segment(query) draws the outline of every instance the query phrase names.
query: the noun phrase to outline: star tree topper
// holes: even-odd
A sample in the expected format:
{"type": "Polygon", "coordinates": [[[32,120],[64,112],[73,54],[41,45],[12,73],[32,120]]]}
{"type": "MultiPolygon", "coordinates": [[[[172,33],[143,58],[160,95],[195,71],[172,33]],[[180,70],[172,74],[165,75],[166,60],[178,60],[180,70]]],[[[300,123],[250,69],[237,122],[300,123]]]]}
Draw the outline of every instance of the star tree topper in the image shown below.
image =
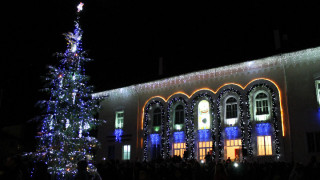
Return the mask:
{"type": "Polygon", "coordinates": [[[76,12],[79,12],[83,10],[83,7],[84,3],[80,2],[78,6],[77,7],[78,11],[76,12]]]}

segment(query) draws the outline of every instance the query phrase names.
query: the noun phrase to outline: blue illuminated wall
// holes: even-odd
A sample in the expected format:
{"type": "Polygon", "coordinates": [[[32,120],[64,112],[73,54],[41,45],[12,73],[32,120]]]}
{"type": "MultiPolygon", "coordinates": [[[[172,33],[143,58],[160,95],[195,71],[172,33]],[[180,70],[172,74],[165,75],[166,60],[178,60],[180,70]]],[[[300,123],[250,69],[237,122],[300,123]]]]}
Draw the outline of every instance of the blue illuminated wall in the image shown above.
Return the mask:
{"type": "Polygon", "coordinates": [[[267,135],[271,135],[272,133],[272,128],[270,124],[271,123],[259,123],[261,124],[256,124],[256,129],[257,135],[263,136],[267,135]]]}
{"type": "Polygon", "coordinates": [[[201,129],[203,130],[198,130],[198,133],[199,141],[209,141],[210,139],[210,130],[208,129],[201,129]]]}
{"type": "Polygon", "coordinates": [[[153,145],[159,145],[160,143],[160,135],[158,134],[150,134],[150,138],[152,146],[153,145]]]}
{"type": "Polygon", "coordinates": [[[121,138],[123,134],[123,130],[121,129],[115,129],[114,133],[115,137],[115,141],[117,142],[121,142],[121,138]]]}
{"type": "Polygon", "coordinates": [[[184,131],[180,131],[178,132],[174,132],[173,135],[174,139],[174,143],[178,143],[185,142],[185,135],[184,131]]]}
{"type": "Polygon", "coordinates": [[[225,138],[228,139],[236,139],[240,137],[240,135],[239,128],[237,127],[226,127],[225,130],[225,136],[226,134],[225,138]]]}

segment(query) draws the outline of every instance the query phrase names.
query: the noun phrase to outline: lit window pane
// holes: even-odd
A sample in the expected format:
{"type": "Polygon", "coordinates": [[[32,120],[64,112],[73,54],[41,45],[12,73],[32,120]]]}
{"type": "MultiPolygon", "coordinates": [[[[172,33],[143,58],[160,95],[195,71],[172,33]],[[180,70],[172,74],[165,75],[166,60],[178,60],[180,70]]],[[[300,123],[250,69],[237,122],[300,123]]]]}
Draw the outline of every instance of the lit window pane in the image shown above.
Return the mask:
{"type": "Polygon", "coordinates": [[[116,114],[115,124],[115,128],[123,128],[124,113],[124,111],[117,111],[116,114]]]}
{"type": "Polygon", "coordinates": [[[258,145],[257,143],[258,147],[258,155],[265,155],[265,147],[264,140],[264,136],[259,136],[257,137],[257,141],[258,145]]]}
{"type": "Polygon", "coordinates": [[[272,149],[271,140],[271,136],[265,136],[266,151],[266,155],[272,155],[272,149]]]}
{"type": "Polygon", "coordinates": [[[206,154],[212,150],[212,141],[208,141],[204,142],[199,142],[199,147],[198,152],[199,160],[200,160],[204,159],[206,154]],[[202,144],[201,148],[200,145],[200,144],[202,144]]]}
{"type": "Polygon", "coordinates": [[[130,160],[130,154],[131,146],[129,145],[124,145],[123,148],[123,160],[130,160]]]}
{"type": "Polygon", "coordinates": [[[174,152],[173,150],[174,154],[173,155],[179,156],[183,157],[184,152],[186,148],[185,147],[185,143],[174,143],[173,148],[174,146],[174,152]]]}

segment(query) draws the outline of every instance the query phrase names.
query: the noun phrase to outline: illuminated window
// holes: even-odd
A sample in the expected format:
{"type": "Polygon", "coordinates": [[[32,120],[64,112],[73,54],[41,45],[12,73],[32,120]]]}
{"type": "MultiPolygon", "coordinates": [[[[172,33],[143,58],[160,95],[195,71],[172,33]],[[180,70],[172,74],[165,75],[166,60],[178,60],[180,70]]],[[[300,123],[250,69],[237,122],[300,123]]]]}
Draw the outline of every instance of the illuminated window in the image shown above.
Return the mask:
{"type": "Polygon", "coordinates": [[[123,160],[130,160],[130,158],[131,146],[129,145],[124,145],[123,148],[123,160]]]}
{"type": "Polygon", "coordinates": [[[116,129],[120,129],[123,128],[124,116],[124,111],[118,111],[116,112],[115,127],[116,129]]]}
{"type": "Polygon", "coordinates": [[[210,129],[210,117],[209,106],[209,102],[205,100],[203,100],[199,102],[198,107],[198,129],[210,129]]]}
{"type": "Polygon", "coordinates": [[[161,112],[160,108],[156,108],[153,113],[153,126],[160,126],[161,124],[161,112]]]}
{"type": "Polygon", "coordinates": [[[237,155],[239,159],[240,155],[241,144],[241,139],[234,139],[230,140],[226,140],[225,143],[225,158],[226,160],[229,156],[231,160],[234,160],[237,155]]]}
{"type": "Polygon", "coordinates": [[[316,90],[316,95],[318,104],[320,107],[320,80],[316,80],[315,82],[316,90]]]}
{"type": "Polygon", "coordinates": [[[257,140],[258,154],[259,156],[272,155],[272,145],[271,136],[257,136],[257,140]]]}
{"type": "Polygon", "coordinates": [[[199,156],[199,160],[201,160],[205,159],[206,154],[212,150],[212,141],[202,141],[204,142],[200,142],[198,143],[199,147],[198,145],[199,156]]]}
{"type": "Polygon", "coordinates": [[[263,92],[260,92],[255,95],[254,102],[255,107],[254,110],[255,116],[255,120],[261,121],[266,120],[268,120],[270,116],[270,110],[269,99],[267,94],[263,92]]]}
{"type": "Polygon", "coordinates": [[[184,152],[186,149],[186,143],[174,143],[173,146],[173,154],[174,156],[178,156],[183,157],[184,152]]]}
{"type": "Polygon", "coordinates": [[[227,99],[225,105],[225,122],[227,125],[231,125],[235,124],[238,117],[238,107],[237,100],[233,97],[231,97],[227,99]]]}

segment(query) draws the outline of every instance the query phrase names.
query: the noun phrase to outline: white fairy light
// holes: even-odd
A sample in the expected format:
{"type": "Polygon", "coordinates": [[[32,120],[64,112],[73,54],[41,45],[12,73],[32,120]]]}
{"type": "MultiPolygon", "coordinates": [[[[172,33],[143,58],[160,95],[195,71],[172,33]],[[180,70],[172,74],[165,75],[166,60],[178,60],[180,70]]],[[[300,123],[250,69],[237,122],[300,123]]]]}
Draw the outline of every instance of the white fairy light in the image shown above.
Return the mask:
{"type": "Polygon", "coordinates": [[[79,12],[83,10],[84,3],[80,2],[78,6],[77,7],[78,10],[76,11],[79,12]]]}
{"type": "Polygon", "coordinates": [[[206,70],[185,74],[160,80],[129,86],[111,90],[95,93],[94,92],[93,97],[98,97],[109,96],[110,98],[114,98],[119,97],[124,95],[127,97],[134,94],[147,92],[153,90],[157,87],[166,88],[175,87],[182,84],[199,82],[207,80],[221,77],[253,70],[257,70],[265,68],[275,67],[279,67],[291,65],[296,65],[297,63],[319,61],[320,59],[320,47],[316,47],[300,51],[278,55],[270,57],[245,62],[206,70]]]}

